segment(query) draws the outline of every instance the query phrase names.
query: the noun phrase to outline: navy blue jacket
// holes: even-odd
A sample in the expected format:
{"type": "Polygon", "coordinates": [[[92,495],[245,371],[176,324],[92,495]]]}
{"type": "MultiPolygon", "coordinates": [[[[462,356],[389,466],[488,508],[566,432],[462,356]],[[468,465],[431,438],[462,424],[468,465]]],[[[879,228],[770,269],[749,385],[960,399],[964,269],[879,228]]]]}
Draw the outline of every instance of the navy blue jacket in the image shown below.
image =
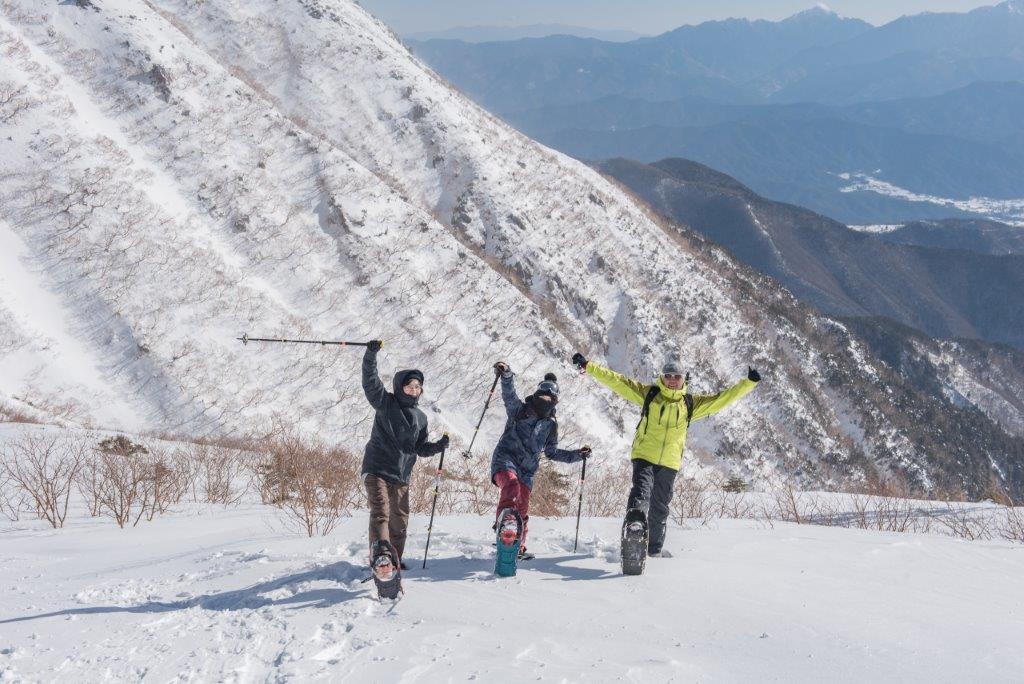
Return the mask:
{"type": "Polygon", "coordinates": [[[372,474],[396,484],[407,484],[416,458],[435,455],[441,451],[440,445],[427,441],[427,416],[416,406],[418,399],[405,394],[402,388],[409,375],[415,374],[422,378],[422,374],[414,370],[403,370],[395,374],[392,384],[393,392],[388,392],[379,378],[376,361],[376,352],[367,348],[362,363],[362,385],[367,399],[376,412],[370,438],[366,445],[361,471],[363,475],[372,474]]]}
{"type": "Polygon", "coordinates": [[[542,453],[552,460],[569,463],[581,460],[582,456],[579,450],[564,450],[558,448],[558,430],[554,408],[546,418],[539,417],[532,407],[532,396],[524,402],[518,398],[514,386],[513,377],[511,373],[501,377],[502,396],[507,414],[507,422],[503,433],[492,454],[491,469],[492,484],[496,473],[511,469],[525,485],[532,489],[534,476],[538,470],[542,453]]]}

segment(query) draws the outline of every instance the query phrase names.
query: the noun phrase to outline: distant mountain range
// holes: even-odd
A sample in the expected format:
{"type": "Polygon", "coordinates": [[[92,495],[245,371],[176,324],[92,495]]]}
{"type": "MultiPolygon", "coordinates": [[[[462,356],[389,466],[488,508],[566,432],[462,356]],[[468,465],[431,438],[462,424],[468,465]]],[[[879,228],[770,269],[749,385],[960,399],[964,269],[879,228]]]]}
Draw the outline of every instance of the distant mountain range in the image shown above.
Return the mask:
{"type": "Polygon", "coordinates": [[[691,227],[729,249],[737,258],[780,281],[791,292],[831,316],[883,316],[940,338],[976,338],[1009,344],[1024,350],[1024,311],[1019,294],[1024,291],[1024,255],[1019,254],[1024,229],[990,223],[915,223],[888,234],[864,234],[804,208],[765,199],[727,175],[686,159],[666,159],[651,165],[616,158],[596,165],[599,170],[616,179],[666,217],[691,227]],[[1013,254],[997,256],[990,253],[994,245],[1013,254]],[[979,242],[977,250],[948,248],[979,242]]]}
{"type": "Polygon", "coordinates": [[[542,38],[475,44],[458,41],[409,41],[415,54],[486,107],[500,113],[523,108],[584,102],[612,94],[661,100],[696,94],[725,102],[755,102],[761,100],[763,85],[747,83],[797,58],[803,51],[848,40],[872,28],[863,21],[842,18],[817,8],[780,22],[733,19],[682,27],[663,34],[626,43],[614,43],[561,35],[542,38]]]}
{"type": "MultiPolygon", "coordinates": [[[[679,155],[728,172],[761,194],[806,206],[849,223],[891,223],[919,219],[992,217],[981,204],[951,208],[949,202],[912,201],[907,194],[961,201],[976,197],[1003,201],[1024,197],[1024,0],[1013,0],[967,13],[921,14],[877,27],[821,9],[810,10],[780,22],[728,20],[683,27],[658,36],[625,43],[611,43],[564,36],[473,45],[456,41],[412,42],[412,49],[448,80],[530,136],[578,158],[593,160],[619,156],[648,161],[679,155]],[[840,174],[866,174],[906,191],[886,194],[873,189],[853,190],[840,174]]],[[[1024,220],[1024,209],[998,218],[1024,220]]]]}
{"type": "Polygon", "coordinates": [[[847,103],[936,95],[982,80],[1009,81],[1024,80],[1024,0],[1010,0],[997,6],[983,7],[967,13],[928,13],[904,17],[879,27],[817,7],[779,22],[732,19],[681,27],[660,35],[620,44],[556,35],[538,39],[473,44],[434,40],[412,42],[416,54],[487,107],[500,112],[523,108],[586,101],[610,94],[666,100],[696,92],[689,87],[698,84],[703,94],[718,101],[847,103]]]}
{"type": "Polygon", "coordinates": [[[809,48],[781,65],[763,73],[755,81],[762,93],[777,101],[795,102],[810,100],[839,103],[934,95],[981,80],[1024,80],[1024,0],[1009,0],[998,5],[982,7],[967,13],[927,13],[904,17],[836,43],[809,48]]]}
{"type": "Polygon", "coordinates": [[[527,38],[540,38],[556,35],[564,35],[596,39],[611,42],[625,42],[641,38],[643,34],[627,30],[605,30],[562,24],[535,24],[519,26],[460,26],[442,30],[418,32],[403,35],[404,39],[421,41],[432,40],[456,40],[473,43],[517,40],[527,38]]]}

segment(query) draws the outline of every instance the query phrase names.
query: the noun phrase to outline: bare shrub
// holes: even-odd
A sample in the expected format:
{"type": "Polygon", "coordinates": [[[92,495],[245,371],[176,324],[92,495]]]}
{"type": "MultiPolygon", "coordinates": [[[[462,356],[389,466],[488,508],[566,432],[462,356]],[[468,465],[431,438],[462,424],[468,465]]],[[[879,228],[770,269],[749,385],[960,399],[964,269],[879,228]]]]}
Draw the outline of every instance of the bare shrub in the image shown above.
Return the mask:
{"type": "Polygon", "coordinates": [[[80,468],[75,481],[77,490],[88,510],[91,517],[98,517],[102,511],[103,478],[104,470],[101,459],[95,452],[86,455],[80,468]]]}
{"type": "Polygon", "coordinates": [[[80,441],[73,440],[54,432],[26,432],[9,442],[4,448],[3,471],[11,486],[20,491],[34,508],[38,518],[46,520],[54,529],[63,527],[68,511],[70,496],[77,474],[84,460],[84,447],[80,441]]]}
{"type": "Polygon", "coordinates": [[[875,529],[894,532],[911,532],[926,531],[930,525],[931,517],[927,512],[919,511],[910,499],[891,494],[887,494],[876,498],[876,511],[875,518],[877,522],[875,529]]]}
{"type": "Polygon", "coordinates": [[[237,504],[246,493],[241,483],[247,465],[242,451],[225,446],[200,444],[195,446],[196,457],[203,496],[206,502],[227,505],[237,504]]]}
{"type": "Polygon", "coordinates": [[[966,505],[960,502],[947,501],[945,508],[935,512],[933,518],[938,526],[952,536],[968,540],[985,540],[993,537],[991,516],[986,512],[975,507],[966,505]]]}
{"type": "Polygon", "coordinates": [[[443,498],[439,497],[438,508],[446,513],[466,511],[479,515],[491,512],[495,509],[498,500],[497,489],[491,481],[489,467],[478,459],[454,459],[453,467],[448,471],[446,460],[445,484],[442,488],[443,498]]]}
{"type": "MultiPolygon", "coordinates": [[[[410,511],[414,513],[429,513],[434,497],[434,490],[435,482],[438,482],[437,503],[437,512],[443,514],[452,513],[451,506],[451,496],[446,496],[446,492],[450,487],[450,473],[444,471],[438,481],[436,463],[433,468],[419,467],[414,468],[409,481],[409,493],[410,511]]],[[[446,458],[445,467],[449,467],[449,459],[446,458]]]]}
{"type": "Polygon", "coordinates": [[[802,524],[808,523],[807,498],[803,493],[796,490],[791,482],[787,482],[774,490],[773,495],[775,506],[774,519],[802,524]]]}
{"type": "Polygon", "coordinates": [[[714,491],[715,485],[709,478],[678,477],[674,484],[673,498],[670,507],[670,515],[675,523],[682,524],[687,520],[698,520],[705,525],[714,515],[716,505],[714,491]]]}
{"type": "Polygon", "coordinates": [[[715,492],[715,505],[717,509],[715,517],[734,519],[745,519],[757,517],[757,508],[755,500],[741,493],[734,493],[723,489],[715,492]]]}
{"type": "Polygon", "coordinates": [[[175,462],[164,448],[150,447],[144,484],[147,490],[144,500],[146,504],[146,521],[152,521],[155,516],[164,514],[174,505],[180,502],[187,489],[186,480],[175,466],[175,462]]]}
{"type": "Polygon", "coordinates": [[[137,525],[149,506],[150,489],[147,485],[149,470],[146,458],[148,451],[143,445],[132,442],[129,438],[123,435],[106,438],[100,442],[96,448],[99,460],[100,475],[99,496],[100,509],[104,511],[123,529],[130,520],[133,526],[137,525]]]}
{"type": "Polygon", "coordinates": [[[14,486],[4,468],[0,468],[0,514],[13,522],[20,520],[21,514],[25,512],[28,508],[28,501],[26,496],[22,490],[18,487],[14,486]]]}
{"type": "Polygon", "coordinates": [[[187,494],[192,502],[200,502],[199,492],[201,481],[200,476],[201,464],[196,452],[195,445],[179,445],[175,448],[170,457],[178,474],[182,489],[182,498],[187,494]]]}
{"type": "Polygon", "coordinates": [[[565,516],[570,514],[570,498],[574,488],[573,483],[567,475],[551,464],[545,464],[545,467],[540,468],[535,476],[530,499],[530,514],[538,517],[555,516],[565,516]]]}
{"type": "Polygon", "coordinates": [[[351,452],[338,448],[328,448],[317,442],[308,443],[293,435],[286,435],[263,445],[264,452],[268,457],[258,471],[263,479],[259,485],[260,491],[269,493],[277,506],[309,536],[329,534],[339,520],[361,501],[362,495],[359,462],[351,452]]]}
{"type": "Polygon", "coordinates": [[[0,403],[0,423],[40,424],[42,422],[35,417],[14,406],[4,403],[0,403]]]}
{"type": "Polygon", "coordinates": [[[1024,508],[1012,506],[1012,500],[1009,505],[1003,507],[1003,511],[1004,516],[997,524],[997,534],[1001,537],[1006,540],[1020,543],[1024,543],[1024,508]]]}
{"type": "Polygon", "coordinates": [[[24,86],[20,86],[8,81],[0,81],[0,122],[7,124],[13,122],[18,115],[29,108],[31,102],[26,98],[27,88],[24,86]]]}
{"type": "Polygon", "coordinates": [[[261,451],[258,458],[252,462],[250,466],[252,478],[256,484],[262,504],[279,505],[283,503],[289,498],[293,483],[297,476],[295,460],[285,448],[271,448],[265,446],[261,451]]]}
{"type": "Polygon", "coordinates": [[[587,515],[602,517],[620,517],[625,514],[626,504],[631,484],[631,467],[628,462],[624,463],[620,461],[610,463],[605,461],[597,468],[588,468],[588,476],[585,486],[584,507],[587,515]]]}

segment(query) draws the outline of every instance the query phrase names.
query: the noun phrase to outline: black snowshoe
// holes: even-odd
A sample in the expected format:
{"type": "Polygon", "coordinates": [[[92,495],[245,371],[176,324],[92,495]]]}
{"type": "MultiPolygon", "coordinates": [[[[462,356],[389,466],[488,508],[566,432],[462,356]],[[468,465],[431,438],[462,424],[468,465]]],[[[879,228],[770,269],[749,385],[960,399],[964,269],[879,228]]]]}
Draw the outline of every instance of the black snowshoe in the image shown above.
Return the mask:
{"type": "Polygon", "coordinates": [[[646,513],[640,509],[632,509],[627,512],[622,528],[621,545],[621,554],[622,572],[626,575],[641,575],[644,570],[648,545],[648,527],[646,513]]]}
{"type": "Polygon", "coordinates": [[[375,542],[371,550],[371,572],[378,594],[379,599],[397,600],[403,592],[401,581],[401,569],[400,560],[396,551],[392,544],[387,540],[382,539],[375,542]]]}

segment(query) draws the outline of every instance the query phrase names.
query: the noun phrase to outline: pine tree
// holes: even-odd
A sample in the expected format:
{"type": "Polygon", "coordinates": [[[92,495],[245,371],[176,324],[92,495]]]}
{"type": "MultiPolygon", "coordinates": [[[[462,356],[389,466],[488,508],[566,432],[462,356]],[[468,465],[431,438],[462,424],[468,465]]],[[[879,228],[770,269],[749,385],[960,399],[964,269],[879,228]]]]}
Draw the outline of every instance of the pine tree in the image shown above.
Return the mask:
{"type": "Polygon", "coordinates": [[[734,475],[729,477],[723,486],[723,491],[731,493],[741,493],[747,490],[748,484],[743,479],[743,478],[737,475],[734,475]]]}

